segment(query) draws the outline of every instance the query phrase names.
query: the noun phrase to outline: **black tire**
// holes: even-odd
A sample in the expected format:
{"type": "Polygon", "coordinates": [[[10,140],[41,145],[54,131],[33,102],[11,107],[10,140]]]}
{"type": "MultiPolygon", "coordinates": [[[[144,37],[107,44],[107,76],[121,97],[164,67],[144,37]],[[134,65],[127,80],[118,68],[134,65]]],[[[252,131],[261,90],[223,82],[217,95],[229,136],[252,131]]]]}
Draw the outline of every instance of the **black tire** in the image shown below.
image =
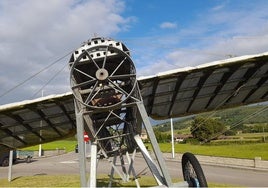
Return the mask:
{"type": "Polygon", "coordinates": [[[123,131],[124,135],[126,133],[130,133],[130,135],[126,136],[124,139],[125,143],[127,147],[127,150],[130,154],[131,153],[137,148],[136,142],[134,138],[134,133],[132,132],[135,132],[131,129],[133,129],[132,124],[131,126],[127,124],[125,124],[123,131]]]}
{"type": "MultiPolygon", "coordinates": [[[[111,142],[113,140],[111,139],[106,140],[108,139],[104,140],[101,140],[100,143],[103,148],[106,152],[111,152],[113,150],[111,142]]],[[[104,138],[112,136],[109,131],[108,131],[106,127],[104,127],[100,130],[99,135],[99,137],[102,138],[104,138]]]]}
{"type": "Polygon", "coordinates": [[[5,158],[4,158],[1,165],[4,167],[9,166],[9,158],[7,157],[5,158]]]}
{"type": "Polygon", "coordinates": [[[188,182],[190,188],[191,187],[208,187],[206,179],[200,164],[199,163],[196,157],[191,153],[187,153],[184,153],[182,157],[182,168],[184,179],[184,180],[188,182]]]}

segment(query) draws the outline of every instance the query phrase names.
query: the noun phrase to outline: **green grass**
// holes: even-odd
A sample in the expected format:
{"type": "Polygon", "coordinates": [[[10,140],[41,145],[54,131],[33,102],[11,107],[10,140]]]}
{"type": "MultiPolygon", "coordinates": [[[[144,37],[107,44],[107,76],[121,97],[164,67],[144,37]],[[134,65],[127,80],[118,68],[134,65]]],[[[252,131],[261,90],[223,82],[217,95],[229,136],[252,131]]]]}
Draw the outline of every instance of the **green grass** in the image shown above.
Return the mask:
{"type": "MultiPolygon", "coordinates": [[[[77,143],[77,141],[75,140],[58,140],[60,141],[49,142],[51,143],[42,144],[42,149],[45,150],[54,150],[58,148],[59,149],[66,149],[66,152],[74,151],[75,147],[75,146],[77,143]]],[[[24,150],[35,150],[35,151],[39,149],[39,145],[34,146],[25,148],[22,149],[24,150]]]]}
{"type": "MultiPolygon", "coordinates": [[[[261,157],[263,161],[264,160],[268,160],[268,143],[258,143],[240,144],[236,144],[214,145],[196,145],[190,144],[186,143],[188,144],[175,144],[175,152],[178,153],[191,152],[195,154],[213,156],[230,157],[237,158],[252,159],[256,157],[261,157]]],[[[66,149],[66,152],[74,151],[75,146],[77,143],[77,141],[72,139],[68,139],[70,140],[65,140],[57,141],[45,144],[42,144],[42,149],[47,150],[55,150],[56,148],[61,149],[66,149]]],[[[171,152],[171,144],[169,143],[160,143],[159,145],[162,152],[171,152]]],[[[24,148],[24,150],[38,150],[38,145],[32,147],[24,148]]],[[[250,136],[248,135],[243,135],[246,136],[250,136]]],[[[255,135],[250,135],[253,136],[257,136],[255,135]]]]}
{"type": "MultiPolygon", "coordinates": [[[[175,144],[175,152],[178,153],[191,152],[195,154],[215,156],[220,156],[240,158],[249,158],[251,159],[257,156],[265,160],[268,160],[268,143],[263,143],[259,144],[238,144],[214,146],[212,145],[202,145],[180,144],[175,144]]],[[[36,175],[38,176],[24,177],[19,177],[10,182],[7,181],[7,179],[0,179],[0,183],[1,187],[80,187],[80,182],[79,175],[58,175],[54,176],[44,175],[36,175]]],[[[67,152],[73,151],[77,141],[72,139],[57,141],[41,145],[44,150],[62,149],[65,148],[67,152]]],[[[155,186],[155,182],[153,178],[148,176],[142,176],[139,180],[141,186],[146,187],[151,186],[155,186]]],[[[116,187],[131,187],[135,186],[135,182],[133,181],[126,183],[116,178],[116,182],[111,186],[116,187]]],[[[97,185],[100,187],[108,185],[109,179],[108,175],[98,175],[97,185]]],[[[171,143],[166,143],[164,144],[158,144],[163,152],[171,152],[171,143]]],[[[209,187],[230,187],[231,185],[218,184],[214,183],[209,183],[209,187]]],[[[32,147],[24,148],[26,150],[38,150],[38,145],[32,147]]],[[[181,181],[177,179],[172,181],[176,182],[181,181]]]]}
{"type": "Polygon", "coordinates": [[[36,176],[30,176],[20,177],[16,178],[10,182],[7,181],[7,179],[0,179],[0,183],[1,187],[78,187],[80,186],[79,177],[78,175],[60,175],[56,176],[42,175],[38,175],[36,176]]]}
{"type": "Polygon", "coordinates": [[[251,137],[255,138],[258,138],[267,137],[268,140],[268,132],[263,132],[265,133],[244,133],[233,136],[230,137],[239,138],[253,138],[251,137]]]}
{"type": "MultiPolygon", "coordinates": [[[[256,157],[260,157],[264,160],[268,160],[268,143],[256,143],[254,144],[242,144],[220,145],[203,145],[181,144],[175,144],[175,152],[178,153],[191,152],[195,154],[212,156],[231,157],[235,158],[252,159],[256,157]]],[[[169,143],[160,143],[159,145],[162,152],[171,152],[171,144],[169,143]]]]}
{"type": "MultiPolygon", "coordinates": [[[[0,179],[0,183],[1,187],[80,187],[80,180],[79,175],[58,175],[54,176],[46,175],[40,175],[36,176],[31,176],[19,177],[15,179],[10,182],[7,181],[7,179],[0,179]]],[[[157,184],[152,176],[141,176],[143,177],[139,178],[139,182],[142,187],[147,187],[154,186],[157,184]]],[[[133,180],[129,182],[126,183],[121,180],[118,178],[114,179],[116,180],[112,185],[112,187],[135,187],[136,185],[134,181],[133,180]]],[[[100,187],[107,186],[109,181],[109,179],[108,175],[99,175],[97,179],[97,186],[100,187]]],[[[213,183],[209,183],[209,187],[229,187],[232,185],[219,184],[213,183]]],[[[178,179],[173,179],[172,182],[176,182],[183,181],[178,179]]]]}

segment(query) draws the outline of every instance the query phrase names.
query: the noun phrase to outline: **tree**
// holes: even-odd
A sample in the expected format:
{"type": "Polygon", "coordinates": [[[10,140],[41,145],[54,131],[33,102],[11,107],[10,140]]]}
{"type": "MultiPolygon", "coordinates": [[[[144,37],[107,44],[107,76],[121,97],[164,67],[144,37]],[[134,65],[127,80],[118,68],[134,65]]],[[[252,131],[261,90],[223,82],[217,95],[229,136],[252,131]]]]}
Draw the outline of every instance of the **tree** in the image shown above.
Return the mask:
{"type": "Polygon", "coordinates": [[[163,143],[167,142],[171,140],[171,135],[166,133],[164,133],[156,129],[154,129],[155,136],[157,140],[158,143],[163,143]]]}
{"type": "Polygon", "coordinates": [[[209,142],[210,140],[217,139],[220,135],[224,133],[226,129],[225,125],[219,121],[215,119],[210,118],[206,118],[199,116],[197,116],[193,121],[191,125],[191,133],[193,136],[195,138],[200,141],[209,142]]]}

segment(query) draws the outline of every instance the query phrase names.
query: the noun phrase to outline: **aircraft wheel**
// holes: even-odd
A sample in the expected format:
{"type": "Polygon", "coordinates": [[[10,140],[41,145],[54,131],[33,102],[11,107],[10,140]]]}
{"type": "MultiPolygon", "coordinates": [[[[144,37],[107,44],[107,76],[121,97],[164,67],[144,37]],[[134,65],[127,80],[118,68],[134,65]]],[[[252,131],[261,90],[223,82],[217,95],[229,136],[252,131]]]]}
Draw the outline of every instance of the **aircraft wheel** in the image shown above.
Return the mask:
{"type": "Polygon", "coordinates": [[[1,165],[4,167],[9,166],[9,158],[7,157],[5,158],[4,158],[1,165]]]}
{"type": "Polygon", "coordinates": [[[131,134],[125,137],[125,141],[127,148],[128,152],[132,153],[137,147],[136,142],[134,138],[134,133],[132,132],[135,132],[131,129],[133,129],[132,125],[125,125],[123,132],[125,133],[129,133],[131,134]]]}
{"type": "Polygon", "coordinates": [[[190,188],[191,187],[208,187],[207,182],[200,164],[199,163],[196,157],[191,153],[187,153],[184,153],[182,157],[182,168],[184,179],[184,180],[188,182],[190,188]]]}

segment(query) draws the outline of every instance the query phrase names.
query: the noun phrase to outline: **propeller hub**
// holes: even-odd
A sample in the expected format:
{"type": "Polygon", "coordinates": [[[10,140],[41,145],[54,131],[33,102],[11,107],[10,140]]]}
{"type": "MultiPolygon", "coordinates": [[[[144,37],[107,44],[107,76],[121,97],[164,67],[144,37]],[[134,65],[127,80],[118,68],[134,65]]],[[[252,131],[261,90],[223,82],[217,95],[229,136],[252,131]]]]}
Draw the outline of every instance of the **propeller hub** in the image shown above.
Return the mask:
{"type": "Polygon", "coordinates": [[[96,78],[101,81],[106,80],[109,75],[107,70],[103,68],[99,69],[96,71],[96,78]]]}

